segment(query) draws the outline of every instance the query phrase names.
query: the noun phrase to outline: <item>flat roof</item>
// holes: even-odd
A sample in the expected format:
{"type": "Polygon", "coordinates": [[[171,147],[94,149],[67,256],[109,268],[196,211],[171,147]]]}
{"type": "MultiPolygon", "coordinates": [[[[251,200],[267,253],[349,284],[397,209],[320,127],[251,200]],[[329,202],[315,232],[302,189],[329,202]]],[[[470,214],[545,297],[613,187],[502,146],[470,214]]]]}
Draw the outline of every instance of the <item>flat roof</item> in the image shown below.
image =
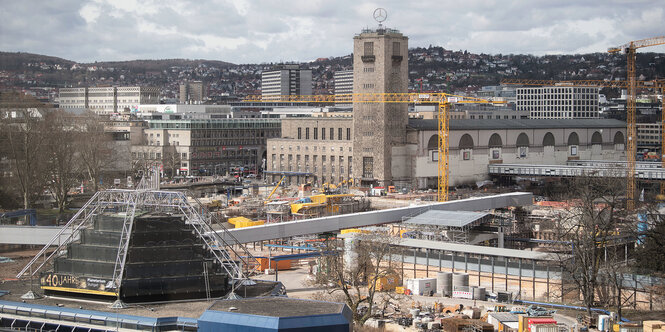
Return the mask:
{"type": "Polygon", "coordinates": [[[491,247],[463,244],[426,240],[402,238],[396,245],[413,248],[419,248],[448,251],[481,255],[513,258],[517,258],[538,260],[557,261],[561,260],[566,255],[558,255],[553,253],[532,251],[512,249],[491,247]]]}
{"type": "MultiPolygon", "coordinates": [[[[614,119],[451,119],[449,122],[449,130],[487,130],[510,129],[553,129],[568,128],[572,129],[601,128],[626,128],[626,122],[614,119]]],[[[422,119],[409,119],[409,126],[418,130],[438,130],[438,120],[422,119]]]]}
{"type": "Polygon", "coordinates": [[[517,322],[519,319],[518,315],[513,313],[507,312],[491,312],[487,315],[491,316],[498,321],[503,323],[508,322],[517,322]]]}
{"type": "Polygon", "coordinates": [[[279,317],[292,317],[318,315],[333,314],[341,313],[344,307],[344,303],[339,303],[281,297],[262,297],[258,298],[252,298],[228,300],[221,300],[214,303],[208,310],[264,316],[279,317]]]}
{"type": "Polygon", "coordinates": [[[404,221],[405,224],[426,225],[445,227],[458,227],[460,228],[481,220],[491,214],[483,212],[459,211],[430,210],[404,221]]]}

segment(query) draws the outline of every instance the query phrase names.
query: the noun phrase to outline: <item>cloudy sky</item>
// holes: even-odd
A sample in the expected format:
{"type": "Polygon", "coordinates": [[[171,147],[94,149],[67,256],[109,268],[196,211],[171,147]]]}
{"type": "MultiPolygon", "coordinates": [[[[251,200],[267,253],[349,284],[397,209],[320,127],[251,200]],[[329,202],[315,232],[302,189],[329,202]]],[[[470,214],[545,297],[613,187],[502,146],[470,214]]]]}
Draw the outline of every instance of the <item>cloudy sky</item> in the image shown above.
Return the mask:
{"type": "MultiPolygon", "coordinates": [[[[0,51],[20,51],[56,56],[80,62],[143,59],[183,58],[221,60],[238,64],[291,61],[307,61],[322,57],[347,55],[352,52],[352,36],[365,27],[377,27],[372,15],[374,8],[383,7],[388,13],[387,27],[398,29],[410,38],[409,47],[435,45],[454,50],[467,50],[478,53],[553,54],[604,52],[609,46],[620,45],[632,40],[665,35],[665,7],[662,0],[521,0],[468,0],[464,1],[430,0],[407,1],[319,0],[85,0],[0,0],[0,51]]],[[[654,47],[640,51],[665,52],[665,47],[654,47]]]]}

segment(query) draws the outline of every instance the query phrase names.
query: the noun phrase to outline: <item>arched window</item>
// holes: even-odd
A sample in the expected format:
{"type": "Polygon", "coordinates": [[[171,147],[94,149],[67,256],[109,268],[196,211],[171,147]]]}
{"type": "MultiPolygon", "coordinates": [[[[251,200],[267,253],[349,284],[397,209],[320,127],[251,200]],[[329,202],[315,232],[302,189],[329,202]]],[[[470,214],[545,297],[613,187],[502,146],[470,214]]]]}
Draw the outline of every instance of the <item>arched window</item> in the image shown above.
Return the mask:
{"type": "Polygon", "coordinates": [[[463,151],[465,150],[469,150],[473,149],[473,145],[474,146],[472,137],[468,134],[464,134],[461,138],[459,144],[459,149],[462,150],[462,159],[465,160],[470,160],[471,158],[471,151],[463,151]]]}
{"type": "Polygon", "coordinates": [[[613,142],[615,144],[625,144],[624,134],[620,131],[619,131],[615,134],[613,142]]]}
{"type": "Polygon", "coordinates": [[[521,133],[518,137],[516,142],[516,146],[519,147],[528,147],[529,145],[529,139],[527,135],[525,133],[521,133]]]}
{"type": "Polygon", "coordinates": [[[547,132],[544,137],[543,140],[543,146],[554,146],[555,144],[555,139],[552,133],[551,132],[547,132]]]}
{"type": "Polygon", "coordinates": [[[432,135],[429,140],[427,145],[428,155],[431,161],[434,162],[438,161],[438,135],[432,135]]]}
{"type": "Polygon", "coordinates": [[[567,144],[570,146],[573,145],[579,145],[579,138],[576,132],[573,132],[569,135],[567,144]]]}
{"type": "Polygon", "coordinates": [[[500,136],[496,133],[495,133],[493,134],[492,134],[489,140],[488,147],[493,148],[500,147],[498,148],[502,147],[502,140],[500,136]]]}
{"type": "Polygon", "coordinates": [[[518,158],[526,158],[527,156],[529,143],[529,139],[527,135],[525,133],[521,133],[518,137],[516,143],[517,148],[518,152],[518,158]]]}
{"type": "Polygon", "coordinates": [[[601,132],[595,131],[592,136],[591,143],[593,145],[598,145],[602,144],[602,135],[599,133],[601,132]]]}
{"type": "Polygon", "coordinates": [[[473,149],[473,145],[474,146],[472,137],[468,134],[464,134],[461,138],[459,144],[459,149],[473,149]]]}
{"type": "Polygon", "coordinates": [[[572,132],[569,136],[568,138],[568,142],[569,150],[571,156],[576,156],[578,153],[579,138],[576,132],[572,132]]]}
{"type": "Polygon", "coordinates": [[[438,135],[434,135],[430,137],[430,138],[427,145],[427,150],[438,150],[438,135]]]}

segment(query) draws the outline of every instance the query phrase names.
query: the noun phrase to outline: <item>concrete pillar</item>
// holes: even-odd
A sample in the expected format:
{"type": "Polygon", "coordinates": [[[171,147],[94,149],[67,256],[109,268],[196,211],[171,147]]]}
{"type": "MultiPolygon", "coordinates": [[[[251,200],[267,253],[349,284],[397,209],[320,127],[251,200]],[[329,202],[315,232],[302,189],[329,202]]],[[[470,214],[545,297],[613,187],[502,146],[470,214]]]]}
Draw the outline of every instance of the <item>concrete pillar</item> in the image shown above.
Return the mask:
{"type": "Polygon", "coordinates": [[[465,273],[468,273],[468,253],[464,253],[464,269],[465,273]]]}
{"type": "Polygon", "coordinates": [[[535,260],[532,260],[532,289],[533,287],[532,294],[532,298],[534,302],[536,299],[536,264],[535,260]]]}
{"type": "Polygon", "coordinates": [[[505,266],[505,291],[508,291],[508,268],[509,258],[507,257],[504,258],[505,266]]]}
{"type": "Polygon", "coordinates": [[[500,226],[498,228],[498,247],[500,248],[504,248],[505,244],[504,243],[504,235],[503,228],[504,227],[500,226]]]}
{"type": "Polygon", "coordinates": [[[439,265],[439,272],[442,271],[442,257],[441,259],[442,254],[440,250],[438,251],[439,265]]]}
{"type": "Polygon", "coordinates": [[[518,261],[518,288],[520,296],[520,299],[522,299],[521,296],[522,276],[522,258],[519,258],[518,261]]]}
{"type": "Polygon", "coordinates": [[[453,274],[455,271],[455,252],[453,251],[451,251],[451,267],[453,274]]]}
{"type": "Polygon", "coordinates": [[[482,255],[479,255],[477,259],[477,263],[478,277],[478,285],[480,288],[481,284],[481,273],[482,269],[481,267],[482,259],[482,255]]]}
{"type": "Polygon", "coordinates": [[[418,250],[414,248],[413,253],[414,262],[413,267],[413,278],[417,278],[416,269],[416,262],[417,254],[416,256],[417,251],[418,250]]]}
{"type": "Polygon", "coordinates": [[[401,250],[401,279],[404,286],[404,260],[405,256],[404,254],[404,250],[405,249],[401,250]]]}
{"type": "Polygon", "coordinates": [[[546,301],[549,302],[550,298],[550,267],[548,263],[547,267],[546,276],[546,301]]]}
{"type": "Polygon", "coordinates": [[[429,256],[430,250],[428,249],[426,249],[426,276],[428,279],[429,275],[429,256]]]}
{"type": "Polygon", "coordinates": [[[493,256],[491,256],[491,291],[494,292],[494,285],[495,267],[495,257],[493,256]]]}

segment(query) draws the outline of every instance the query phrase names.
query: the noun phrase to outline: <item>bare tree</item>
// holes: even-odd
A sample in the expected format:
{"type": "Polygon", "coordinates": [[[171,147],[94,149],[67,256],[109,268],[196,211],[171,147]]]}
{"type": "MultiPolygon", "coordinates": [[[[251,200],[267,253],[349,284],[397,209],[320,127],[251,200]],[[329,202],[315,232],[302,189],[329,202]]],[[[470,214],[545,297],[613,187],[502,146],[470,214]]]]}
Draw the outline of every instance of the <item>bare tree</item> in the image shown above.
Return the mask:
{"type": "MultiPolygon", "coordinates": [[[[323,265],[315,276],[314,283],[323,286],[329,294],[341,293],[346,303],[353,313],[354,321],[361,325],[374,314],[374,305],[377,288],[377,279],[396,274],[397,262],[392,260],[392,256],[397,250],[390,245],[394,238],[386,234],[376,234],[359,234],[352,239],[346,239],[346,252],[342,255],[327,256],[322,261],[323,265]]],[[[336,239],[328,242],[328,250],[339,250],[341,245],[336,239]]]]}
{"type": "Polygon", "coordinates": [[[114,160],[113,145],[113,140],[109,133],[105,132],[104,124],[100,120],[94,113],[90,112],[80,119],[78,146],[79,155],[88,178],[93,184],[95,192],[99,190],[99,181],[103,173],[114,160]]]}
{"type": "MultiPolygon", "coordinates": [[[[567,197],[570,206],[557,222],[560,240],[568,242],[571,247],[570,253],[562,254],[560,262],[564,273],[564,277],[569,281],[568,286],[579,291],[582,297],[582,302],[587,309],[587,313],[591,316],[591,308],[595,305],[600,282],[607,276],[602,268],[607,261],[605,248],[610,243],[619,225],[618,221],[624,212],[622,208],[624,189],[620,184],[625,181],[618,181],[614,178],[602,178],[587,176],[571,180],[570,190],[567,197]]],[[[564,288],[562,295],[567,292],[564,288]]]]}
{"type": "Polygon", "coordinates": [[[180,154],[177,150],[175,146],[166,146],[163,151],[162,161],[164,176],[169,177],[169,178],[177,175],[180,167],[181,159],[180,154]]]}
{"type": "Polygon", "coordinates": [[[2,110],[1,118],[2,122],[2,131],[5,136],[7,145],[6,150],[6,156],[12,169],[11,176],[17,180],[19,190],[22,198],[23,208],[30,208],[35,199],[41,194],[45,186],[43,174],[45,164],[43,156],[43,144],[45,140],[43,114],[49,107],[31,97],[15,92],[3,92],[0,98],[2,110]]]}
{"type": "Polygon", "coordinates": [[[47,161],[48,166],[45,174],[48,186],[61,214],[66,209],[70,189],[76,185],[81,179],[81,164],[78,158],[77,143],[76,137],[80,134],[76,124],[72,120],[72,116],[64,111],[55,111],[48,114],[45,120],[45,134],[48,136],[47,149],[44,157],[47,161]]]}

